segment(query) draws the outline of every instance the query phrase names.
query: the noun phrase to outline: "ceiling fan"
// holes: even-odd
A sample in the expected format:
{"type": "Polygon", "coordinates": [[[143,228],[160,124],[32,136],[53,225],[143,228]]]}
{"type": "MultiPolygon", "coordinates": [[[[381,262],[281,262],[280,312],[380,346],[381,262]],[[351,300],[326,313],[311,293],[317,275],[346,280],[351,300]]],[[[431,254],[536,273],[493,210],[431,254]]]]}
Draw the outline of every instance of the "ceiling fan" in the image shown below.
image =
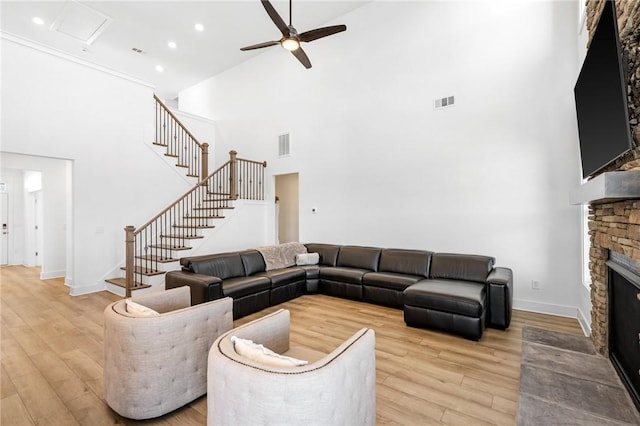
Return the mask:
{"type": "Polygon", "coordinates": [[[298,34],[297,30],[292,26],[291,0],[289,0],[289,26],[284,22],[271,3],[267,0],[261,0],[262,5],[276,26],[282,32],[282,38],[277,41],[270,41],[241,48],[242,51],[253,50],[273,46],[279,44],[285,49],[289,51],[308,69],[312,67],[310,60],[300,45],[301,42],[309,42],[347,30],[345,25],[339,25],[319,28],[311,30],[298,34]]]}

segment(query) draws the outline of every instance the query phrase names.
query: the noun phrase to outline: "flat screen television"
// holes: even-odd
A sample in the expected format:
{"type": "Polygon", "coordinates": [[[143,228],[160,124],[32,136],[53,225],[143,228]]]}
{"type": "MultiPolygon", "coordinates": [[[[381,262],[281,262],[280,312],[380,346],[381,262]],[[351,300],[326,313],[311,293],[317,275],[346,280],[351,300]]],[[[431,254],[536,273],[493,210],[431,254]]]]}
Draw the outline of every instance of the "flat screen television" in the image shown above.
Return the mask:
{"type": "Polygon", "coordinates": [[[626,71],[619,41],[616,12],[614,2],[607,0],[596,28],[589,48],[574,89],[579,135],[582,170],[584,179],[594,175],[603,168],[630,150],[632,146],[627,99],[627,88],[626,71]]]}

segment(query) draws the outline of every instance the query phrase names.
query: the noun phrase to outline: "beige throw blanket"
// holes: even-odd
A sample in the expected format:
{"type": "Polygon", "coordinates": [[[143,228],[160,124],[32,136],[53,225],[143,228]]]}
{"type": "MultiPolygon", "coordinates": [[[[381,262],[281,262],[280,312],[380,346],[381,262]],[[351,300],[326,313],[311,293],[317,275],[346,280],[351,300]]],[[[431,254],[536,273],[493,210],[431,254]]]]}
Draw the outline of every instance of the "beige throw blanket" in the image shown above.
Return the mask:
{"type": "Polygon", "coordinates": [[[291,242],[273,246],[268,246],[256,248],[262,255],[265,261],[266,267],[266,271],[294,266],[296,264],[295,255],[307,253],[306,247],[302,244],[298,242],[291,242]]]}

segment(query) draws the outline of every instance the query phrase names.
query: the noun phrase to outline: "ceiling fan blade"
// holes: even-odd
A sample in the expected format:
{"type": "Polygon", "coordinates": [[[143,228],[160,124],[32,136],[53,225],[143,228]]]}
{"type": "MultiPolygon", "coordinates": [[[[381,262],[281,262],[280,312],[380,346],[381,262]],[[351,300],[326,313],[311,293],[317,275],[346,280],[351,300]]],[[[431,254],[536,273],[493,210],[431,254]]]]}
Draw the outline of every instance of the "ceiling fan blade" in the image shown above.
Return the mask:
{"type": "Polygon", "coordinates": [[[341,32],[346,31],[346,25],[337,25],[335,26],[325,27],[319,28],[301,33],[299,36],[300,41],[305,42],[309,42],[321,38],[335,34],[341,32]]]}
{"type": "Polygon", "coordinates": [[[312,67],[311,63],[308,57],[301,47],[297,49],[290,52],[308,69],[312,67]]]}
{"type": "Polygon", "coordinates": [[[282,19],[270,2],[267,0],[260,0],[263,6],[274,23],[284,36],[287,37],[289,36],[289,29],[285,22],[282,19]]]}
{"type": "Polygon", "coordinates": [[[280,44],[280,42],[278,41],[268,41],[270,42],[266,42],[253,45],[241,48],[240,50],[242,51],[253,50],[272,46],[280,44]]]}

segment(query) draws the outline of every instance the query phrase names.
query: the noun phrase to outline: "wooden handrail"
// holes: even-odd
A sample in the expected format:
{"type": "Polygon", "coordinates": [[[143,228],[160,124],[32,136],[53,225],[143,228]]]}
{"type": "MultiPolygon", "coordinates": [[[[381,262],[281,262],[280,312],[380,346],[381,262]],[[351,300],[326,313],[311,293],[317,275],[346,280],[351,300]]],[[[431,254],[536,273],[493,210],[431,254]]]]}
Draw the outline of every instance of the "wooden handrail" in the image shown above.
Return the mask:
{"type": "Polygon", "coordinates": [[[154,94],[153,96],[154,98],[166,111],[189,136],[191,137],[198,147],[202,148],[202,144],[198,142],[197,138],[191,134],[188,130],[163,102],[154,94]]]}
{"type": "Polygon", "coordinates": [[[204,179],[196,184],[196,186],[192,188],[184,194],[174,202],[152,218],[146,223],[134,231],[134,235],[138,234],[144,229],[150,225],[158,219],[168,211],[179,203],[187,197],[192,193],[200,188],[199,187],[206,185],[206,182],[217,173],[229,164],[229,161],[225,163],[204,179]]]}
{"type": "Polygon", "coordinates": [[[260,162],[258,161],[246,159],[240,158],[236,158],[236,160],[241,161],[247,162],[249,163],[262,165],[263,167],[267,167],[267,161],[260,162]]]}

